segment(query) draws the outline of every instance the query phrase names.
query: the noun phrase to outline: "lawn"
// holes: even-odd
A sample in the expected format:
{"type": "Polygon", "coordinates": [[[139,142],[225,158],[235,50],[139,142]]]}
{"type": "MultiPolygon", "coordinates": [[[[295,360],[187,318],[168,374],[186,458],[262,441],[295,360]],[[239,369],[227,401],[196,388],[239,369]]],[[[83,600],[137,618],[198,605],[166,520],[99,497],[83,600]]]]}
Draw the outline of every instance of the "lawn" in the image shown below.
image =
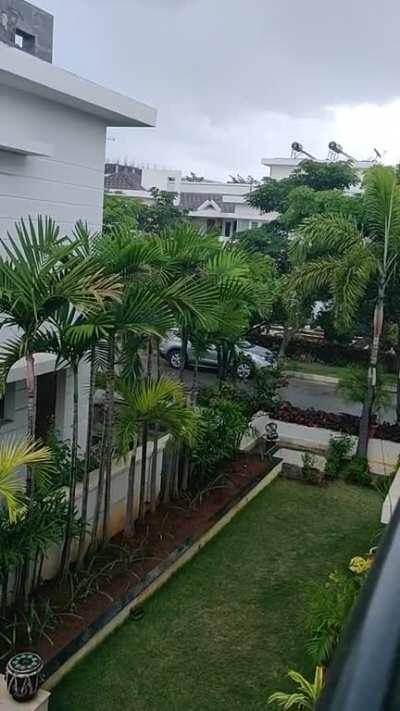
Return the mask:
{"type": "MultiPolygon", "coordinates": [[[[289,359],[285,366],[285,370],[292,371],[297,371],[317,375],[319,375],[336,378],[340,379],[347,368],[343,366],[329,365],[323,363],[311,362],[305,362],[293,359],[289,359]]],[[[391,373],[385,373],[388,385],[394,385],[396,382],[396,376],[391,373]]]]}
{"type": "Polygon", "coordinates": [[[309,674],[312,670],[305,654],[305,642],[307,635],[307,612],[314,582],[325,578],[332,569],[345,563],[354,555],[365,553],[377,540],[381,500],[375,491],[350,486],[341,482],[321,489],[279,479],[258,496],[227,528],[145,605],[145,617],[138,622],[129,621],[77,666],[53,692],[49,711],[117,710],[122,711],[246,711],[265,709],[265,700],[272,691],[284,687],[287,668],[294,668],[309,674]]]}

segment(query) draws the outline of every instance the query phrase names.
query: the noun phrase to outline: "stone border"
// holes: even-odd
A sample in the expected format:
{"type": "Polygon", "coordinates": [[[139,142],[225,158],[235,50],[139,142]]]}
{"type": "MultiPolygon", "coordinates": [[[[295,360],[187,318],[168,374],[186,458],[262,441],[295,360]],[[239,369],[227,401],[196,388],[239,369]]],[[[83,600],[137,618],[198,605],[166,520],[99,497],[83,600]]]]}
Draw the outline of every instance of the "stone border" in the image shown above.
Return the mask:
{"type": "Polygon", "coordinates": [[[81,660],[126,620],[132,609],[139,606],[159,589],[182,567],[189,561],[233,519],[237,513],[241,510],[275,479],[280,473],[282,466],[282,462],[278,461],[268,474],[257,477],[251,482],[230,502],[210,518],[211,526],[206,533],[196,540],[183,545],[179,545],[161,564],[144,576],[141,582],[133,587],[116,601],[96,620],[92,623],[45,665],[44,672],[46,679],[43,688],[50,691],[81,660]]]}

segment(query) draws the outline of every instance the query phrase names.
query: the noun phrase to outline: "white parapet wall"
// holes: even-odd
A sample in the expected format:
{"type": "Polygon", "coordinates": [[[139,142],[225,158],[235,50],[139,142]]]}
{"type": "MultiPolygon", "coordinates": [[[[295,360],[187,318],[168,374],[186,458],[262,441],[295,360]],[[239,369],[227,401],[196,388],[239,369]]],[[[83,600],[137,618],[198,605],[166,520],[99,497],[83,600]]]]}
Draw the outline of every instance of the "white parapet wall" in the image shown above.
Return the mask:
{"type": "MultiPolygon", "coordinates": [[[[130,459],[130,454],[126,460],[113,462],[111,492],[111,533],[113,537],[124,529],[126,500],[130,459]]],[[[42,577],[46,580],[53,578],[58,572],[60,563],[61,549],[57,546],[53,546],[48,552],[43,567],[42,577]]],[[[88,507],[88,529],[87,544],[90,540],[90,528],[93,520],[97,493],[98,470],[94,470],[90,475],[88,507]]],[[[156,476],[156,492],[158,497],[161,489],[161,476],[164,451],[170,436],[166,435],[159,439],[156,476]]],[[[142,456],[142,448],[138,447],[136,455],[134,508],[136,519],[138,514],[142,456]]],[[[150,489],[151,471],[154,443],[149,441],[147,451],[146,478],[146,500],[150,500],[150,489]]],[[[78,482],[76,494],[76,508],[79,517],[81,511],[82,503],[82,484],[78,482]]],[[[102,521],[102,514],[99,519],[102,521]]]]}
{"type": "MultiPolygon", "coordinates": [[[[327,450],[331,437],[338,437],[341,433],[336,431],[315,427],[311,427],[285,422],[271,418],[265,414],[259,414],[252,420],[250,433],[243,438],[241,445],[242,449],[249,449],[264,432],[266,424],[273,422],[277,425],[279,440],[279,445],[288,446],[293,448],[297,447],[323,453],[327,450]]],[[[385,440],[371,438],[368,447],[368,460],[371,473],[391,475],[397,468],[400,457],[400,443],[396,443],[385,440]]],[[[357,445],[357,437],[352,437],[353,443],[353,453],[355,453],[357,445]]]]}

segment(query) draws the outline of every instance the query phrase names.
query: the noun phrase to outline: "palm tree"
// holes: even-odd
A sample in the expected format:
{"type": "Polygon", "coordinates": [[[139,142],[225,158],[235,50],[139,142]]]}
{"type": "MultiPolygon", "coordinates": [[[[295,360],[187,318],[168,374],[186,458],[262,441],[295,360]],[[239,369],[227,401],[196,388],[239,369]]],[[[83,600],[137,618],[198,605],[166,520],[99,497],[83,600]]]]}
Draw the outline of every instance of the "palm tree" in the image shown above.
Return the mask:
{"type": "MultiPolygon", "coordinates": [[[[17,329],[17,334],[3,345],[0,352],[0,374],[1,385],[4,390],[9,368],[23,356],[26,363],[26,382],[28,395],[27,418],[27,436],[32,439],[35,433],[36,389],[34,358],[34,343],[43,328],[55,312],[64,304],[71,304],[79,311],[86,312],[102,306],[105,298],[115,290],[115,279],[107,276],[90,260],[83,260],[78,257],[75,243],[60,237],[59,229],[51,219],[38,217],[36,227],[31,219],[16,224],[17,240],[9,234],[7,240],[0,240],[5,256],[0,259],[0,310],[3,315],[1,323],[17,329]]],[[[33,469],[28,465],[26,486],[29,499],[33,494],[33,469]]]]}
{"type": "MultiPolygon", "coordinates": [[[[143,380],[133,387],[118,378],[115,388],[124,400],[117,416],[116,432],[119,452],[121,456],[126,456],[131,451],[130,460],[126,512],[125,534],[130,537],[134,532],[134,501],[135,487],[136,453],[139,437],[147,429],[150,424],[156,424],[173,436],[189,442],[193,436],[196,420],[193,410],[187,406],[183,389],[180,384],[167,378],[162,377],[155,381],[143,380]]],[[[139,516],[143,521],[146,510],[145,506],[147,453],[143,447],[142,452],[140,483],[139,508],[139,516]]],[[[151,496],[155,496],[155,473],[152,469],[151,476],[151,496]]]]}
{"type": "MultiPolygon", "coordinates": [[[[351,403],[357,402],[362,404],[365,400],[368,386],[368,369],[359,365],[345,370],[339,381],[337,388],[338,392],[343,396],[345,400],[351,403]]],[[[376,383],[374,391],[374,397],[371,408],[371,414],[380,414],[390,407],[391,403],[391,395],[388,387],[390,383],[389,379],[378,366],[376,374],[376,383]]]]}
{"type": "Polygon", "coordinates": [[[24,480],[15,472],[22,467],[51,463],[51,453],[48,447],[37,447],[36,443],[28,440],[17,441],[13,439],[0,443],[0,502],[4,501],[8,511],[10,521],[16,521],[18,508],[22,505],[24,497],[24,480]]]}
{"type": "Polygon", "coordinates": [[[292,693],[276,692],[271,695],[268,700],[268,705],[273,704],[287,711],[290,709],[307,710],[312,711],[316,708],[316,704],[322,692],[324,685],[324,671],[323,667],[317,666],[315,670],[314,681],[310,682],[298,672],[292,671],[288,672],[288,677],[296,684],[298,691],[292,693]]]}
{"type": "Polygon", "coordinates": [[[384,319],[385,300],[387,295],[388,284],[396,280],[400,261],[400,191],[394,169],[376,165],[365,174],[365,190],[363,198],[365,210],[365,235],[360,231],[355,223],[344,217],[332,215],[310,217],[300,230],[300,237],[293,248],[302,250],[307,262],[294,273],[293,280],[302,290],[312,294],[328,293],[333,300],[338,323],[349,326],[367,289],[371,282],[375,284],[375,300],[367,386],[360,423],[358,449],[358,456],[367,457],[370,418],[376,390],[378,357],[384,319]]]}

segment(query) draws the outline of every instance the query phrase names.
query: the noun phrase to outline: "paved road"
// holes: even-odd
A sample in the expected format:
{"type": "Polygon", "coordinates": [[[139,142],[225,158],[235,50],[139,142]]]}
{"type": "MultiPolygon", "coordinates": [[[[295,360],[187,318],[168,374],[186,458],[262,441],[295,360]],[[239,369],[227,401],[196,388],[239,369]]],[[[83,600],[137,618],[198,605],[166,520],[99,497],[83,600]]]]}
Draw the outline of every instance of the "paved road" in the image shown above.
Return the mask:
{"type": "MultiPolygon", "coordinates": [[[[336,392],[336,386],[307,382],[303,380],[295,378],[290,378],[288,385],[282,391],[282,398],[290,402],[294,405],[305,409],[311,407],[329,412],[339,413],[342,412],[359,416],[361,413],[361,406],[356,404],[348,403],[339,395],[336,392]]],[[[203,385],[210,385],[215,384],[216,380],[215,372],[205,369],[199,372],[199,382],[203,385]]],[[[393,395],[393,407],[384,413],[383,419],[387,421],[395,421],[395,404],[393,395]]],[[[189,369],[185,371],[185,382],[190,385],[192,377],[192,371],[189,369]]],[[[163,371],[169,375],[176,375],[176,371],[173,371],[167,364],[163,364],[163,371]]]]}

